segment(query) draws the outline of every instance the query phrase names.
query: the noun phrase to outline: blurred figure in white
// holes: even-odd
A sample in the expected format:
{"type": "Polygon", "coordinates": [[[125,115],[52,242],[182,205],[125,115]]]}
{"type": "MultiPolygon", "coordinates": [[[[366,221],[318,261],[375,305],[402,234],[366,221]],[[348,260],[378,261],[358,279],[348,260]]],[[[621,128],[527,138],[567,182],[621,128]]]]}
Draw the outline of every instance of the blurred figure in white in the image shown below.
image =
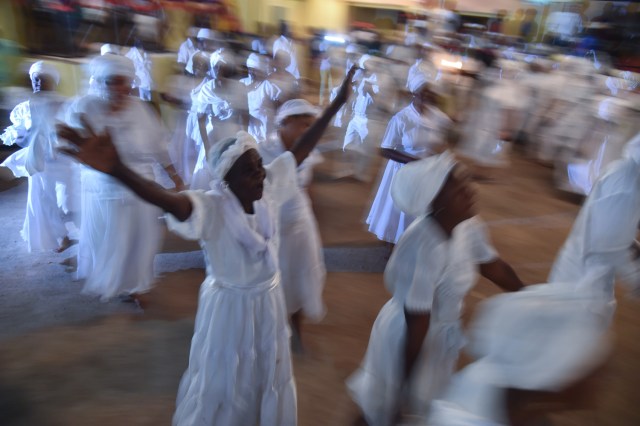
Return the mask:
{"type": "Polygon", "coordinates": [[[300,73],[297,60],[297,54],[294,42],[291,40],[287,24],[283,20],[280,24],[280,36],[272,42],[272,48],[273,58],[275,59],[278,52],[283,51],[287,53],[290,58],[290,62],[285,69],[297,79],[300,79],[300,73]]]}
{"type": "MultiPolygon", "coordinates": [[[[307,191],[313,177],[313,167],[322,161],[322,156],[314,149],[305,160],[297,166],[298,187],[295,196],[282,205],[280,212],[280,239],[278,256],[285,301],[292,328],[292,346],[294,351],[302,353],[301,325],[303,317],[313,322],[318,322],[324,317],[325,309],[322,297],[326,273],[319,230],[307,191]]],[[[291,149],[296,141],[310,128],[317,118],[319,110],[304,99],[295,99],[286,102],[279,108],[276,118],[278,131],[265,142],[259,145],[259,151],[265,164],[269,164],[286,151],[291,149]]]]}
{"type": "Polygon", "coordinates": [[[144,101],[151,101],[152,90],[154,85],[152,75],[152,62],[148,54],[144,49],[141,42],[136,41],[135,45],[131,47],[125,56],[133,62],[136,72],[136,78],[134,82],[134,89],[137,89],[139,97],[144,101]]]}
{"type": "Polygon", "coordinates": [[[513,135],[515,123],[513,111],[523,111],[529,100],[523,87],[517,84],[518,75],[523,66],[518,62],[511,60],[499,60],[483,71],[471,95],[470,103],[457,152],[471,160],[476,166],[490,168],[507,166],[509,159],[509,142],[513,135]]]}
{"type": "Polygon", "coordinates": [[[184,70],[189,59],[198,49],[197,44],[197,37],[199,29],[194,27],[190,27],[188,31],[187,39],[181,44],[178,50],[177,57],[177,63],[181,65],[181,69],[184,70]]]}
{"type": "Polygon", "coordinates": [[[268,57],[254,53],[251,53],[247,59],[246,65],[248,70],[248,76],[240,80],[247,88],[247,100],[250,117],[249,122],[248,133],[254,137],[258,143],[264,142],[267,138],[275,129],[275,114],[278,107],[282,92],[279,87],[274,84],[267,78],[271,68],[268,57]]]}
{"type": "Polygon", "coordinates": [[[374,103],[376,95],[381,91],[372,56],[364,54],[360,59],[358,64],[361,71],[354,76],[354,83],[356,87],[356,96],[353,106],[353,111],[347,126],[343,145],[343,149],[348,157],[351,167],[351,173],[357,180],[368,182],[371,178],[371,165],[373,157],[373,153],[377,147],[382,129],[384,117],[381,117],[380,111],[374,103]]]}
{"type": "Polygon", "coordinates": [[[299,80],[287,70],[291,61],[291,56],[285,50],[281,50],[274,54],[273,67],[273,71],[267,78],[281,90],[280,101],[282,103],[294,99],[299,98],[301,92],[301,88],[299,80]]]}
{"type": "MultiPolygon", "coordinates": [[[[82,292],[100,296],[101,300],[106,301],[121,295],[123,300],[140,302],[139,296],[151,289],[154,280],[153,263],[155,255],[160,248],[162,233],[159,220],[161,210],[142,200],[115,178],[90,168],[83,167],[81,171],[82,181],[82,222],[78,253],[78,278],[87,278],[82,292]]],[[[127,57],[106,54],[97,61],[94,75],[100,86],[100,96],[87,96],[76,102],[74,113],[70,114],[70,125],[77,127],[89,127],[101,135],[107,129],[124,163],[149,179],[155,179],[153,166],[160,163],[179,190],[184,185],[171,164],[167,148],[168,136],[157,116],[147,104],[131,96],[131,84],[135,77],[135,67],[127,57]]]]}
{"type": "Polygon", "coordinates": [[[200,146],[191,184],[191,189],[209,190],[211,179],[207,156],[213,143],[247,128],[248,118],[247,95],[246,88],[238,81],[230,78],[234,70],[234,65],[233,57],[227,49],[219,49],[211,55],[210,64],[213,78],[205,83],[198,94],[197,100],[200,110],[198,123],[203,142],[200,146]],[[206,121],[201,120],[205,117],[206,121]]]}
{"type": "MultiPolygon", "coordinates": [[[[481,303],[470,327],[469,350],[477,360],[454,375],[447,390],[441,398],[433,402],[428,419],[423,426],[500,426],[524,424],[548,424],[544,410],[571,409],[571,404],[582,403],[562,396],[578,393],[587,389],[595,382],[612,348],[606,332],[597,317],[584,308],[592,301],[587,293],[566,290],[552,285],[544,284],[527,287],[524,291],[494,296],[481,303]]],[[[582,279],[578,286],[585,288],[598,286],[603,274],[592,274],[582,279]]]]}
{"type": "Polygon", "coordinates": [[[319,100],[319,105],[323,106],[325,102],[325,97],[328,101],[333,86],[332,71],[333,64],[332,63],[332,47],[326,41],[322,41],[319,45],[319,71],[320,77],[319,100]]]}
{"type": "Polygon", "coordinates": [[[606,280],[598,283],[596,289],[583,288],[576,284],[571,288],[577,291],[597,291],[599,295],[607,304],[605,309],[602,313],[604,321],[608,326],[613,316],[616,304],[614,283],[616,276],[637,292],[640,288],[640,247],[635,239],[640,221],[640,132],[627,143],[623,158],[610,164],[607,170],[597,181],[584,203],[568,237],[556,258],[549,277],[549,283],[577,283],[580,278],[590,270],[597,267],[606,268],[609,273],[606,280]]]}
{"type": "Polygon", "coordinates": [[[592,116],[590,121],[586,124],[589,129],[584,140],[577,145],[576,151],[568,154],[566,158],[560,158],[556,163],[556,185],[564,190],[585,195],[589,193],[596,180],[606,169],[610,163],[621,157],[626,142],[640,130],[640,112],[637,108],[638,104],[634,105],[633,92],[634,88],[638,83],[632,80],[610,76],[603,77],[603,82],[606,87],[606,94],[596,95],[592,104],[592,116]]]}
{"type": "Polygon", "coordinates": [[[414,49],[415,61],[408,71],[406,85],[407,89],[409,89],[410,82],[415,78],[415,75],[422,73],[429,73],[434,80],[438,71],[431,60],[430,54],[435,47],[429,43],[424,43],[421,45],[417,45],[414,49]]]}
{"type": "MultiPolygon", "coordinates": [[[[67,249],[71,244],[63,215],[70,212],[72,175],[72,165],[69,159],[57,153],[58,142],[55,133],[55,120],[65,99],[55,91],[60,79],[59,73],[53,65],[39,61],[30,66],[29,73],[32,84],[33,93],[29,100],[19,105],[20,125],[11,129],[21,138],[15,138],[11,133],[5,142],[12,141],[24,147],[7,158],[1,165],[10,169],[16,177],[28,177],[28,192],[25,219],[21,233],[29,252],[51,250],[61,252],[67,249]]],[[[11,120],[16,118],[13,110],[11,120]]]]}
{"type": "Polygon", "coordinates": [[[429,73],[414,73],[409,88],[413,96],[411,103],[392,117],[381,144],[381,154],[388,160],[374,200],[366,222],[369,226],[369,231],[373,233],[381,240],[394,244],[398,241],[405,229],[410,225],[414,218],[399,210],[394,204],[390,192],[393,179],[404,164],[415,159],[423,158],[443,152],[446,148],[446,133],[452,121],[437,107],[439,93],[438,84],[429,73]]]}
{"type": "Polygon", "coordinates": [[[399,240],[386,267],[384,277],[387,288],[393,295],[381,310],[373,326],[366,354],[360,368],[346,381],[351,396],[360,408],[367,424],[371,426],[388,426],[396,424],[402,414],[424,414],[431,400],[440,397],[448,384],[457,362],[459,351],[464,345],[461,318],[464,297],[475,283],[478,272],[504,289],[512,292],[522,288],[522,283],[510,266],[500,258],[490,243],[486,226],[476,215],[474,204],[475,197],[468,174],[448,152],[406,164],[398,171],[392,184],[391,193],[397,208],[416,219],[399,240]]]}

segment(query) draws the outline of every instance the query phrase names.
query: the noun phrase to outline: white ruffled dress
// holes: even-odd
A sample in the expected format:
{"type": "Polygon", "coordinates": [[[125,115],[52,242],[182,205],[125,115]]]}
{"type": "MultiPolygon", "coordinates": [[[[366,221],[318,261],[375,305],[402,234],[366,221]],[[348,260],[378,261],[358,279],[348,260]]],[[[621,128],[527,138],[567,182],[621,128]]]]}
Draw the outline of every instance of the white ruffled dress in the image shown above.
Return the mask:
{"type": "Polygon", "coordinates": [[[267,173],[262,200],[254,203],[255,213],[251,215],[245,213],[236,197],[228,189],[218,188],[208,192],[198,191],[186,191],[193,204],[192,214],[186,221],[180,222],[167,214],[169,228],[185,238],[200,240],[208,261],[208,274],[201,287],[194,331],[189,358],[189,365],[180,383],[173,426],[209,426],[214,425],[237,426],[253,425],[268,426],[288,426],[296,424],[296,393],[291,364],[288,319],[280,281],[277,258],[278,242],[278,212],[282,203],[296,191],[296,161],[288,151],[266,167],[267,173]]]}

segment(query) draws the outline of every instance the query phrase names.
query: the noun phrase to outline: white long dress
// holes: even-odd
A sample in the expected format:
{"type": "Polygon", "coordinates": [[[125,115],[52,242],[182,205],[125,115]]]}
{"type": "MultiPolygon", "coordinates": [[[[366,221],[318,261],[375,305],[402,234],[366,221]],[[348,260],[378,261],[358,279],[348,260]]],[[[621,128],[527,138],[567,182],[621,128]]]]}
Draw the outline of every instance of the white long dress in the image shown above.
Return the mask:
{"type": "MultiPolygon", "coordinates": [[[[286,305],[288,314],[292,314],[302,310],[305,318],[316,322],[321,320],[326,312],[322,298],[326,272],[319,230],[306,189],[312,180],[314,166],[322,161],[321,155],[317,151],[313,151],[297,168],[298,186],[294,196],[283,204],[280,213],[280,244],[278,256],[286,305]]],[[[279,137],[274,136],[260,146],[260,153],[264,162],[268,164],[284,153],[285,149],[279,137]]]]}
{"type": "Polygon", "coordinates": [[[186,120],[186,138],[182,150],[182,159],[180,167],[183,171],[184,176],[182,180],[186,183],[191,183],[200,150],[203,144],[199,126],[198,115],[206,113],[206,106],[200,102],[200,93],[209,79],[205,78],[194,88],[190,92],[191,105],[186,120]]]}
{"type": "Polygon", "coordinates": [[[291,59],[290,63],[286,69],[290,73],[294,76],[296,80],[300,79],[300,73],[297,61],[297,56],[295,47],[294,42],[283,35],[282,35],[274,41],[272,46],[272,50],[274,57],[280,50],[284,51],[288,53],[291,59]]]}
{"type": "Polygon", "coordinates": [[[24,136],[24,143],[26,147],[11,155],[2,165],[11,169],[16,177],[28,176],[28,192],[25,218],[21,233],[29,252],[51,250],[58,248],[67,231],[63,217],[63,207],[68,208],[63,202],[67,194],[71,183],[68,178],[72,176],[72,164],[68,158],[57,154],[56,150],[57,144],[54,125],[56,116],[64,100],[61,96],[54,93],[46,93],[42,92],[34,95],[30,101],[31,108],[27,109],[29,126],[24,136]]]}
{"type": "Polygon", "coordinates": [[[177,398],[177,406],[173,421],[174,426],[209,426],[214,425],[237,426],[253,425],[266,426],[290,426],[296,424],[296,394],[291,364],[288,320],[277,266],[278,212],[283,201],[291,196],[296,187],[295,158],[289,153],[285,153],[268,166],[262,199],[254,204],[255,214],[251,215],[245,213],[236,197],[227,189],[219,188],[208,192],[188,191],[193,207],[191,215],[186,221],[180,222],[167,215],[169,228],[185,238],[200,240],[215,276],[209,272],[201,287],[194,331],[189,358],[189,365],[181,381],[177,398]]]}
{"type": "Polygon", "coordinates": [[[447,385],[455,367],[459,352],[464,344],[460,318],[464,298],[475,282],[477,265],[493,261],[497,254],[489,243],[484,223],[476,217],[459,224],[454,230],[451,239],[447,238],[432,217],[424,216],[415,220],[398,242],[385,270],[385,284],[393,296],[383,307],[374,323],[366,355],[359,369],[346,382],[353,399],[360,407],[370,426],[391,426],[404,395],[408,396],[410,414],[424,414],[431,400],[438,397],[447,385]],[[404,310],[414,313],[430,313],[430,325],[411,377],[408,389],[403,389],[404,350],[407,330],[404,310]]]}
{"type": "MultiPolygon", "coordinates": [[[[78,278],[87,278],[82,292],[99,295],[103,301],[122,294],[143,293],[150,290],[154,280],[153,263],[155,255],[160,248],[162,234],[159,218],[162,214],[160,209],[142,200],[113,177],[83,166],[81,173],[82,191],[81,211],[82,221],[78,252],[78,278]]],[[[79,110],[85,113],[94,129],[99,132],[108,127],[113,141],[124,163],[145,178],[154,179],[154,165],[166,166],[170,164],[168,152],[168,136],[155,113],[139,99],[129,98],[124,109],[115,113],[109,113],[107,104],[99,98],[88,96],[78,103],[79,110]]]]}
{"type": "MultiPolygon", "coordinates": [[[[388,126],[380,148],[392,149],[421,158],[425,158],[436,153],[438,148],[444,141],[444,133],[451,122],[449,118],[438,109],[430,107],[425,115],[420,115],[412,103],[393,116],[388,126]]],[[[381,240],[392,243],[396,243],[404,231],[414,219],[396,208],[390,194],[391,182],[403,164],[392,160],[388,160],[374,200],[366,222],[369,226],[369,231],[373,233],[381,240]]]]}
{"type": "Polygon", "coordinates": [[[640,286],[640,263],[632,257],[632,248],[640,220],[640,165],[634,158],[623,158],[611,164],[605,173],[596,183],[584,203],[569,235],[557,256],[548,279],[549,283],[577,283],[594,267],[609,267],[611,272],[609,279],[604,281],[601,289],[580,289],[597,292],[602,299],[609,302],[602,314],[604,322],[610,323],[616,305],[614,287],[616,275],[637,288],[640,286]]]}

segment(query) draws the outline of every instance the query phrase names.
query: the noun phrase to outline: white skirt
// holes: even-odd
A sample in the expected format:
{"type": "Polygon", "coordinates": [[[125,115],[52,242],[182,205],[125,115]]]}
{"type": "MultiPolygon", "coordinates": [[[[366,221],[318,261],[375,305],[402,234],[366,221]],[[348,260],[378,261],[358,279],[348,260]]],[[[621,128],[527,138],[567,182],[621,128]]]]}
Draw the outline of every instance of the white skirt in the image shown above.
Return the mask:
{"type": "Polygon", "coordinates": [[[439,324],[432,318],[428,333],[414,367],[408,388],[403,387],[404,355],[407,329],[403,306],[392,298],[382,308],[373,326],[369,343],[364,360],[360,367],[347,381],[347,387],[353,399],[359,406],[369,426],[392,426],[399,409],[404,407],[410,411],[405,413],[426,416],[430,402],[444,392],[452,376],[463,341],[459,321],[439,324]]]}
{"type": "Polygon", "coordinates": [[[155,255],[160,249],[162,234],[159,218],[162,214],[160,209],[143,201],[130,191],[119,184],[112,182],[105,182],[106,176],[95,178],[96,172],[83,172],[81,209],[82,217],[78,253],[78,278],[86,278],[83,293],[99,295],[103,301],[119,295],[148,292],[151,288],[154,280],[153,264],[155,255]]]}
{"type": "Polygon", "coordinates": [[[279,252],[279,258],[283,289],[288,314],[292,314],[301,310],[306,318],[314,322],[319,322],[324,317],[325,309],[322,297],[326,273],[319,230],[314,216],[308,196],[303,192],[299,192],[295,199],[287,203],[282,207],[287,217],[281,221],[281,225],[279,252]]]}
{"type": "Polygon", "coordinates": [[[412,222],[414,218],[397,209],[392,199],[390,191],[393,178],[403,165],[390,159],[387,164],[369,213],[366,222],[369,226],[369,231],[377,236],[378,239],[391,243],[397,243],[403,232],[412,222]]]}
{"type": "Polygon", "coordinates": [[[296,424],[296,392],[292,372],[289,341],[290,335],[282,293],[277,277],[258,286],[244,287],[223,284],[208,276],[201,287],[194,331],[189,358],[189,365],[181,381],[177,398],[177,406],[173,421],[173,426],[292,426],[296,424]]]}
{"type": "Polygon", "coordinates": [[[48,172],[44,171],[28,177],[28,194],[25,218],[21,234],[27,245],[29,251],[41,251],[57,249],[67,233],[61,210],[58,205],[55,177],[48,172]]]}

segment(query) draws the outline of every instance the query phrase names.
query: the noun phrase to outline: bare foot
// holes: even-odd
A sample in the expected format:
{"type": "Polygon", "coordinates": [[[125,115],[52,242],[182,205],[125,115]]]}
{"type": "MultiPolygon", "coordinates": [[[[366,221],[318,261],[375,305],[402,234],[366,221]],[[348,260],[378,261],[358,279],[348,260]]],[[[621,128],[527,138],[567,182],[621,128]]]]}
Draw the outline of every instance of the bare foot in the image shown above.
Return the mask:
{"type": "Polygon", "coordinates": [[[75,243],[67,237],[69,236],[65,236],[60,245],[57,249],[54,250],[55,253],[61,253],[65,251],[75,243]]]}

